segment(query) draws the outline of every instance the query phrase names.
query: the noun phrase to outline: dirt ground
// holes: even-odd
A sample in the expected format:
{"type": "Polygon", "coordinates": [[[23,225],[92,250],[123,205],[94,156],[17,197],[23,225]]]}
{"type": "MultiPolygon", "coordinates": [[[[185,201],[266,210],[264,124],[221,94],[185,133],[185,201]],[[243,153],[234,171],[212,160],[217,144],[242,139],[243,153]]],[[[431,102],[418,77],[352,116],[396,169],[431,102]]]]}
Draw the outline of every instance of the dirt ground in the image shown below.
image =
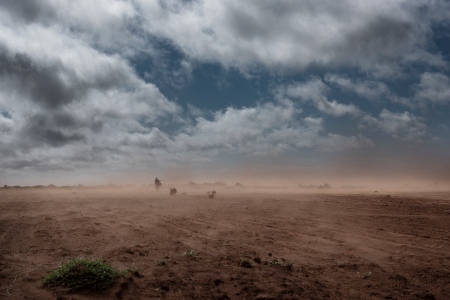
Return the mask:
{"type": "Polygon", "coordinates": [[[158,193],[149,187],[122,189],[0,189],[0,299],[293,299],[450,299],[450,192],[420,193],[312,193],[297,191],[253,191],[242,189],[219,189],[215,198],[209,199],[206,194],[207,190],[180,188],[175,196],[170,196],[168,188],[162,188],[158,193]],[[63,263],[74,257],[99,258],[122,270],[131,270],[106,291],[98,294],[68,293],[61,289],[52,290],[43,288],[40,283],[43,277],[63,263]]]}

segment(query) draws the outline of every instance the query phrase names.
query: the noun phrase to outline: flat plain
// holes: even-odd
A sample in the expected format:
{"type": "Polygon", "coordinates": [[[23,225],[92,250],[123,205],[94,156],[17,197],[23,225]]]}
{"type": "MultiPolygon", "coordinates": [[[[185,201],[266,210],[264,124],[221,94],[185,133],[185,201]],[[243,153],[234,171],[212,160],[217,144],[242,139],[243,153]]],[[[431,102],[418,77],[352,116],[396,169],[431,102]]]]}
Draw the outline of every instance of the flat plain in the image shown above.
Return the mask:
{"type": "Polygon", "coordinates": [[[217,189],[217,195],[213,199],[208,198],[206,189],[191,189],[180,187],[176,196],[169,195],[169,189],[162,188],[158,193],[151,187],[102,189],[84,188],[0,189],[0,298],[11,299],[281,299],[449,299],[450,291],[450,192],[337,192],[331,191],[316,193],[292,189],[217,189]],[[106,291],[99,293],[68,293],[64,288],[48,289],[41,285],[42,278],[61,264],[75,257],[101,259],[122,270],[130,270],[106,291]]]}

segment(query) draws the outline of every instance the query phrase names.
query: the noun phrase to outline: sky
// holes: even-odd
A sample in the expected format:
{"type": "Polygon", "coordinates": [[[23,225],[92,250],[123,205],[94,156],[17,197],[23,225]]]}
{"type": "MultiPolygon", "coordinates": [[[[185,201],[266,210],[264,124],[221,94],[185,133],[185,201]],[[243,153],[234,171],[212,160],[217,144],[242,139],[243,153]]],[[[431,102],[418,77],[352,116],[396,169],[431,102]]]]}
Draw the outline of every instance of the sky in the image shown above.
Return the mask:
{"type": "Polygon", "coordinates": [[[404,185],[450,185],[450,6],[450,2],[443,0],[301,0],[297,1],[247,0],[165,0],[42,0],[0,1],[0,184],[17,185],[53,184],[62,185],[119,183],[123,182],[152,183],[155,177],[172,182],[198,181],[258,184],[316,184],[326,182],[344,185],[356,185],[373,182],[404,185]]]}

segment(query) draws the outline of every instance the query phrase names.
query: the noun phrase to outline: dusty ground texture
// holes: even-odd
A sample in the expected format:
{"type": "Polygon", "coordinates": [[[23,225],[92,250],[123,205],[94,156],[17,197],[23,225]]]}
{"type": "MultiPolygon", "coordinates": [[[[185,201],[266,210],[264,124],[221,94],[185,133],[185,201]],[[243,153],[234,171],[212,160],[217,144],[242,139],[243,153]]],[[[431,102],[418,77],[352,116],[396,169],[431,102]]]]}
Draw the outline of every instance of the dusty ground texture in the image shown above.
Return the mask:
{"type": "Polygon", "coordinates": [[[0,298],[8,299],[149,299],[153,298],[184,299],[449,299],[450,291],[450,193],[381,194],[321,194],[236,191],[219,190],[215,198],[209,200],[204,189],[185,191],[180,187],[176,196],[170,196],[167,188],[157,192],[148,188],[103,191],[83,189],[0,189],[0,298]],[[50,290],[42,287],[40,281],[50,271],[73,257],[100,258],[118,268],[132,270],[108,290],[98,294],[67,293],[62,289],[50,290]]]}

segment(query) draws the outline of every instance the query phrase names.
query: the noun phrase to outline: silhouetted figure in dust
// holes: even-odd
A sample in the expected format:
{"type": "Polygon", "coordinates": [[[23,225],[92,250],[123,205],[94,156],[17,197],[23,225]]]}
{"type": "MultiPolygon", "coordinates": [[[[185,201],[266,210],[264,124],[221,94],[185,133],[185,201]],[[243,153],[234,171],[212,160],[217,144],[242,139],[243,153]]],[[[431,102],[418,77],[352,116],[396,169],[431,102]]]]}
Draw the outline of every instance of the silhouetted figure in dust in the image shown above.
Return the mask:
{"type": "Polygon", "coordinates": [[[161,181],[157,178],[156,177],[154,182],[156,190],[159,191],[159,189],[162,185],[161,181]]]}

